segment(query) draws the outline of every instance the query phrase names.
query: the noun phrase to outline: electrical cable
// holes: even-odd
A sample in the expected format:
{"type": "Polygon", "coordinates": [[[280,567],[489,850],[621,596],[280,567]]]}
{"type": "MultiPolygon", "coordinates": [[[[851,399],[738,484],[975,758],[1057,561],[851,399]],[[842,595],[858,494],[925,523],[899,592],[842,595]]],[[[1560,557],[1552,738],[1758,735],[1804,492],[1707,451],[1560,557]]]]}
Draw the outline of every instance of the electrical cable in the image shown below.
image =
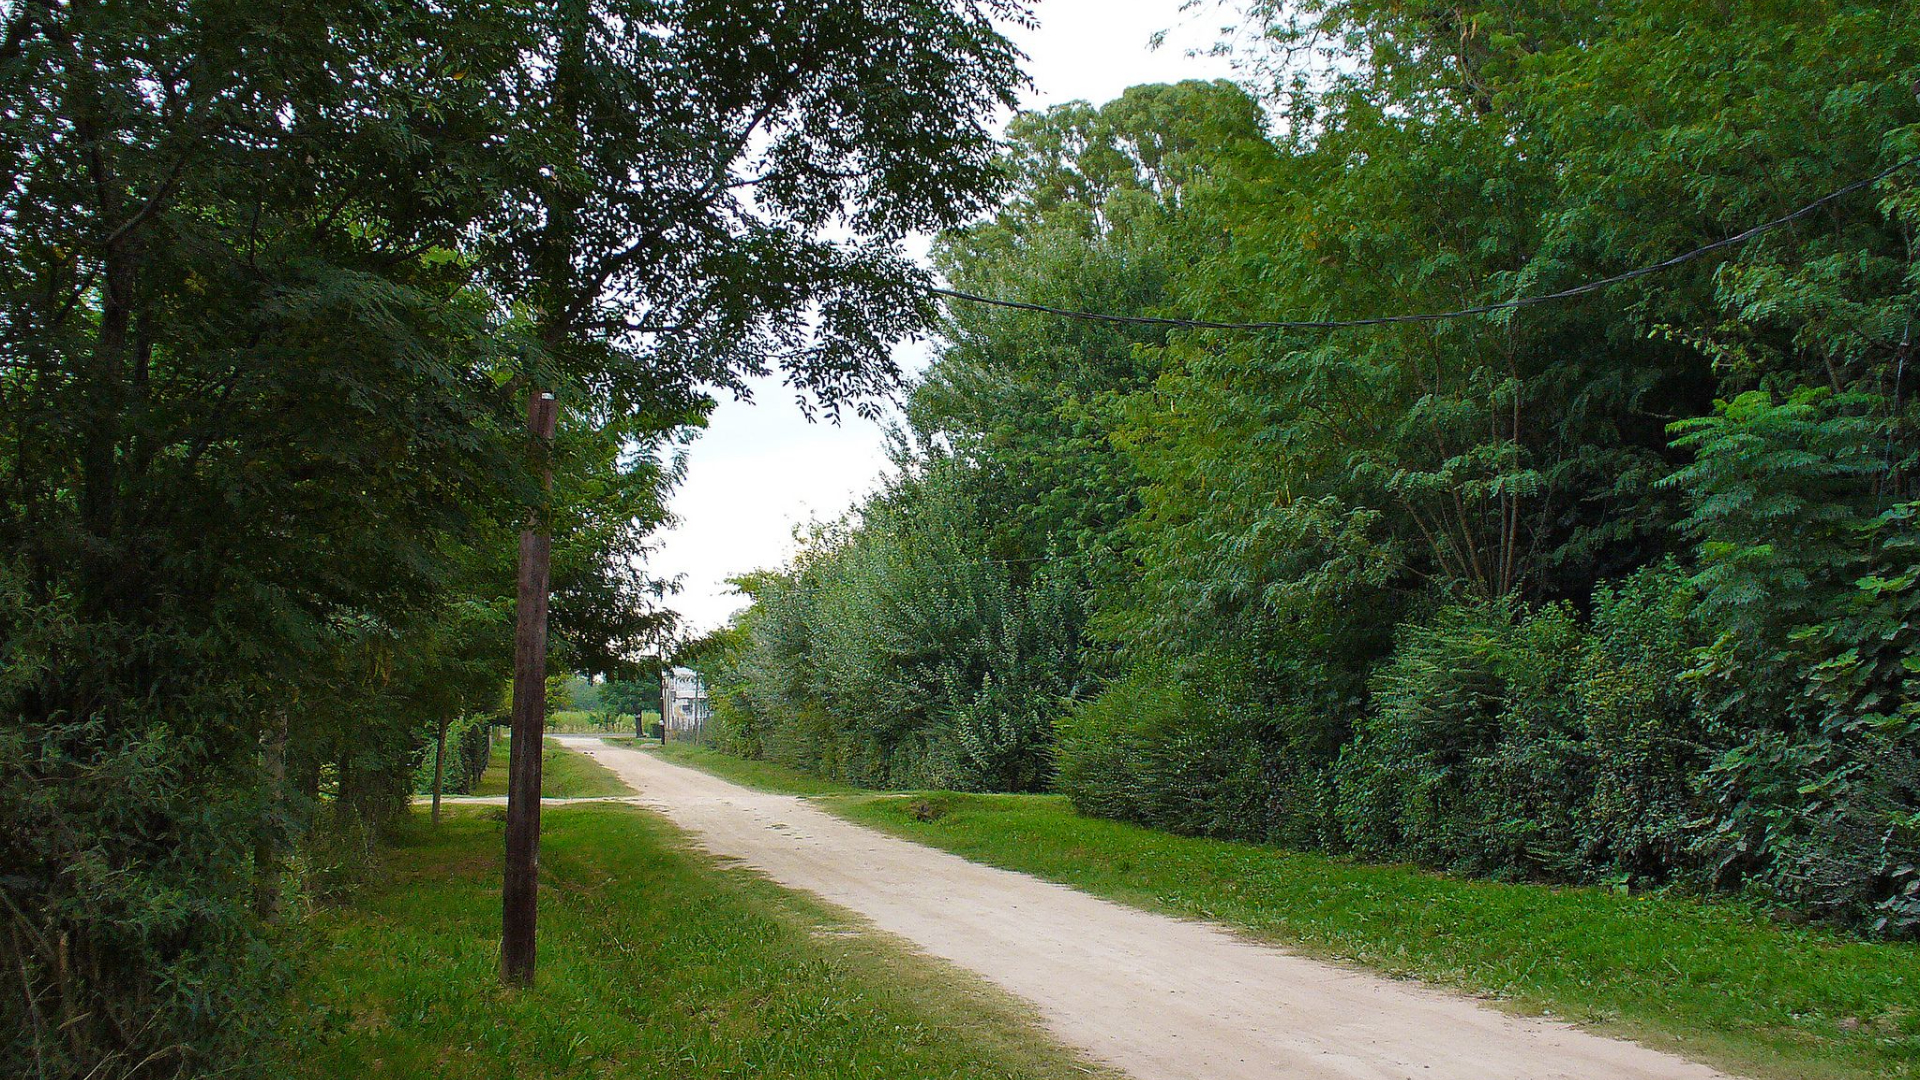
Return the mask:
{"type": "Polygon", "coordinates": [[[991,297],[938,286],[926,287],[928,294],[950,300],[1101,323],[1225,331],[1326,330],[1437,322],[1539,305],[1579,297],[1662,272],[1718,251],[1736,246],[1812,214],[1822,208],[1920,163],[1920,157],[1915,155],[1869,177],[1844,186],[1788,214],[1753,227],[1735,235],[1646,266],[1557,291],[1448,311],[1336,320],[1291,320],[1248,322],[1230,322],[1168,317],[1116,315],[1059,308],[1048,305],[991,297]]]}

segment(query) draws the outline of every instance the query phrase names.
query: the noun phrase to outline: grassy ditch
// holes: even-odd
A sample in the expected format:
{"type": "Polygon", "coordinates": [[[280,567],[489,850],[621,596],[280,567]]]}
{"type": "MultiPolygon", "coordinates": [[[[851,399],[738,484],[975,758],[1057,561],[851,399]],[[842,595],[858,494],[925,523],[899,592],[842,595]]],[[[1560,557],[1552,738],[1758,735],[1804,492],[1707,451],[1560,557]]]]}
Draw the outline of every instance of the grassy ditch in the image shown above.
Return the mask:
{"type": "Polygon", "coordinates": [[[852,793],[764,762],[744,762],[707,751],[669,747],[667,756],[742,783],[820,797],[816,804],[846,817],[989,864],[1033,874],[1138,907],[1215,921],[1311,955],[1484,996],[1520,1013],[1553,1015],[1754,1076],[1815,1080],[1920,1077],[1920,946],[1865,942],[1821,929],[1788,926],[1737,903],[1576,888],[1464,881],[1408,867],[1369,865],[1245,844],[1192,838],[1077,815],[1060,796],[852,793]]]}
{"type": "Polygon", "coordinates": [[[720,868],[656,815],[618,803],[551,809],[545,816],[538,985],[528,992],[503,989],[496,979],[501,828],[498,809],[455,809],[437,830],[415,814],[387,853],[389,880],[315,917],[317,946],[275,1074],[296,1078],[594,1078],[721,1077],[997,1080],[1083,1078],[1093,1071],[1052,1041],[1014,1005],[970,978],[851,926],[830,910],[745,872],[720,868]]]}
{"type": "MultiPolygon", "coordinates": [[[[633,791],[611,771],[584,755],[568,750],[551,738],[543,742],[542,775],[542,795],[546,798],[574,798],[630,795],[633,791]]],[[[488,767],[472,793],[477,796],[499,796],[507,794],[508,765],[511,739],[501,738],[494,745],[488,767]]]]}

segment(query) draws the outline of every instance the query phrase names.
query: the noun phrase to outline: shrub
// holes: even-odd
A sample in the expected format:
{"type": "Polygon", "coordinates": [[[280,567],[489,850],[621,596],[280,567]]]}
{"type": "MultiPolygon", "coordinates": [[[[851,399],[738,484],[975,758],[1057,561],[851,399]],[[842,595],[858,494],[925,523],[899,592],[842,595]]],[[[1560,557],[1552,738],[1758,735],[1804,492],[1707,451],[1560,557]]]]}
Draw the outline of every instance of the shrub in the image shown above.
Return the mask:
{"type": "Polygon", "coordinates": [[[1147,780],[1143,775],[1158,747],[1196,713],[1193,702],[1171,678],[1143,669],[1111,685],[1095,699],[1074,704],[1056,720],[1057,787],[1079,812],[1120,820],[1154,823],[1144,797],[1147,780]]]}
{"type": "Polygon", "coordinates": [[[1343,752],[1337,773],[1338,815],[1345,841],[1362,856],[1408,859],[1470,873],[1550,879],[1667,883],[1696,870],[1705,805],[1697,791],[1712,750],[1694,679],[1701,636],[1696,596],[1685,575],[1669,562],[1596,589],[1590,626],[1582,626],[1567,606],[1551,605],[1529,612],[1510,604],[1455,604],[1402,629],[1397,650],[1375,679],[1375,708],[1343,752]]]}
{"type": "Polygon", "coordinates": [[[1915,468],[1898,402],[1873,393],[1800,390],[1779,399],[1758,391],[1722,404],[1713,416],[1678,425],[1679,441],[1696,459],[1672,479],[1691,502],[1686,528],[1699,543],[1700,569],[1695,579],[1712,639],[1698,679],[1710,704],[1716,755],[1700,781],[1713,826],[1699,838],[1699,856],[1722,883],[1744,882],[1783,903],[1825,918],[1865,924],[1881,932],[1911,934],[1920,928],[1920,706],[1912,687],[1920,665],[1920,504],[1908,502],[1915,468]]]}
{"type": "Polygon", "coordinates": [[[1142,668],[1111,685],[1099,697],[1075,705],[1057,724],[1058,786],[1081,812],[1163,828],[1179,833],[1253,840],[1271,839],[1275,783],[1256,731],[1239,713],[1214,707],[1175,677],[1157,668],[1142,668]]]}
{"type": "Polygon", "coordinates": [[[1337,817],[1350,848],[1367,857],[1402,858],[1473,873],[1535,877],[1564,875],[1579,864],[1582,844],[1575,825],[1591,790],[1592,765],[1565,676],[1580,656],[1581,634],[1570,611],[1555,605],[1525,616],[1509,604],[1461,603],[1443,606],[1430,621],[1403,626],[1396,652],[1375,678],[1373,712],[1363,720],[1336,767],[1337,817]]]}
{"type": "Polygon", "coordinates": [[[1451,603],[1425,623],[1403,626],[1398,649],[1375,678],[1372,709],[1336,766],[1336,815],[1351,849],[1369,857],[1397,857],[1461,871],[1514,877],[1563,875],[1581,859],[1575,822],[1592,788],[1592,768],[1565,676],[1579,656],[1580,632],[1567,608],[1551,605],[1526,618],[1508,603],[1451,603]]]}
{"type": "MultiPolygon", "coordinates": [[[[470,794],[489,764],[492,750],[491,732],[502,717],[492,713],[470,713],[449,722],[446,734],[446,757],[443,781],[445,794],[470,794]]],[[[422,749],[418,766],[414,769],[413,788],[415,794],[431,794],[435,767],[436,747],[431,739],[422,749]]]]}
{"type": "Polygon", "coordinates": [[[1616,584],[1604,583],[1596,589],[1590,641],[1575,675],[1574,694],[1585,725],[1594,765],[1594,789],[1585,816],[1591,860],[1599,870],[1629,882],[1652,884],[1674,880],[1697,861],[1690,849],[1697,839],[1706,808],[1698,793],[1699,779],[1711,756],[1708,727],[1690,672],[1696,664],[1701,635],[1696,592],[1676,565],[1670,562],[1641,571],[1616,584]]]}
{"type": "Polygon", "coordinates": [[[271,1030],[286,969],[270,947],[270,934],[253,917],[252,847],[260,809],[246,788],[208,788],[191,765],[207,755],[163,724],[112,727],[93,721],[0,730],[0,858],[7,909],[0,911],[0,1058],[23,1076],[190,1075],[239,1050],[271,1030]]]}

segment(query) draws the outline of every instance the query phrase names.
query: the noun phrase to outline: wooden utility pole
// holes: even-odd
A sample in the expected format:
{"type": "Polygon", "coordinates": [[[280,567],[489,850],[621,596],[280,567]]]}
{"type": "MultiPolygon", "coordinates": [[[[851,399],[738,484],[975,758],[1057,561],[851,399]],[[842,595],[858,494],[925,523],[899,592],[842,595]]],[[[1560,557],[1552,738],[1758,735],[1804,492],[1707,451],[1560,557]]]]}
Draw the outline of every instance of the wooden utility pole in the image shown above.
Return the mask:
{"type": "MultiPolygon", "coordinates": [[[[537,887],[542,755],[546,698],[545,683],[551,541],[543,514],[531,511],[520,545],[503,900],[502,979],[511,986],[531,986],[534,980],[537,915],[537,887]]],[[[535,391],[529,402],[527,422],[544,487],[551,489],[552,475],[548,452],[557,425],[557,403],[552,393],[535,391]]]]}

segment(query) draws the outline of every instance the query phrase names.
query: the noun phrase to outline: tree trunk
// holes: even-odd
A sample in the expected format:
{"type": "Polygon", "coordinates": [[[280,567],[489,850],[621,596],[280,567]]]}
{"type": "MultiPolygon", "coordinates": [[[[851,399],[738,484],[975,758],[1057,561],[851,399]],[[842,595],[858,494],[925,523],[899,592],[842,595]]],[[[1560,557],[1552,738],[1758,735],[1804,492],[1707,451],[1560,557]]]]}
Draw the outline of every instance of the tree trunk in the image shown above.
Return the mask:
{"type": "Polygon", "coordinates": [[[431,823],[436,826],[440,823],[442,794],[443,790],[446,746],[450,719],[443,717],[439,722],[432,790],[431,823]]]}
{"type": "Polygon", "coordinates": [[[256,833],[254,906],[257,917],[268,922],[277,920],[281,912],[282,866],[286,810],[286,750],[288,738],[288,717],[285,709],[279,709],[262,744],[264,782],[267,788],[266,809],[256,833]]]}

